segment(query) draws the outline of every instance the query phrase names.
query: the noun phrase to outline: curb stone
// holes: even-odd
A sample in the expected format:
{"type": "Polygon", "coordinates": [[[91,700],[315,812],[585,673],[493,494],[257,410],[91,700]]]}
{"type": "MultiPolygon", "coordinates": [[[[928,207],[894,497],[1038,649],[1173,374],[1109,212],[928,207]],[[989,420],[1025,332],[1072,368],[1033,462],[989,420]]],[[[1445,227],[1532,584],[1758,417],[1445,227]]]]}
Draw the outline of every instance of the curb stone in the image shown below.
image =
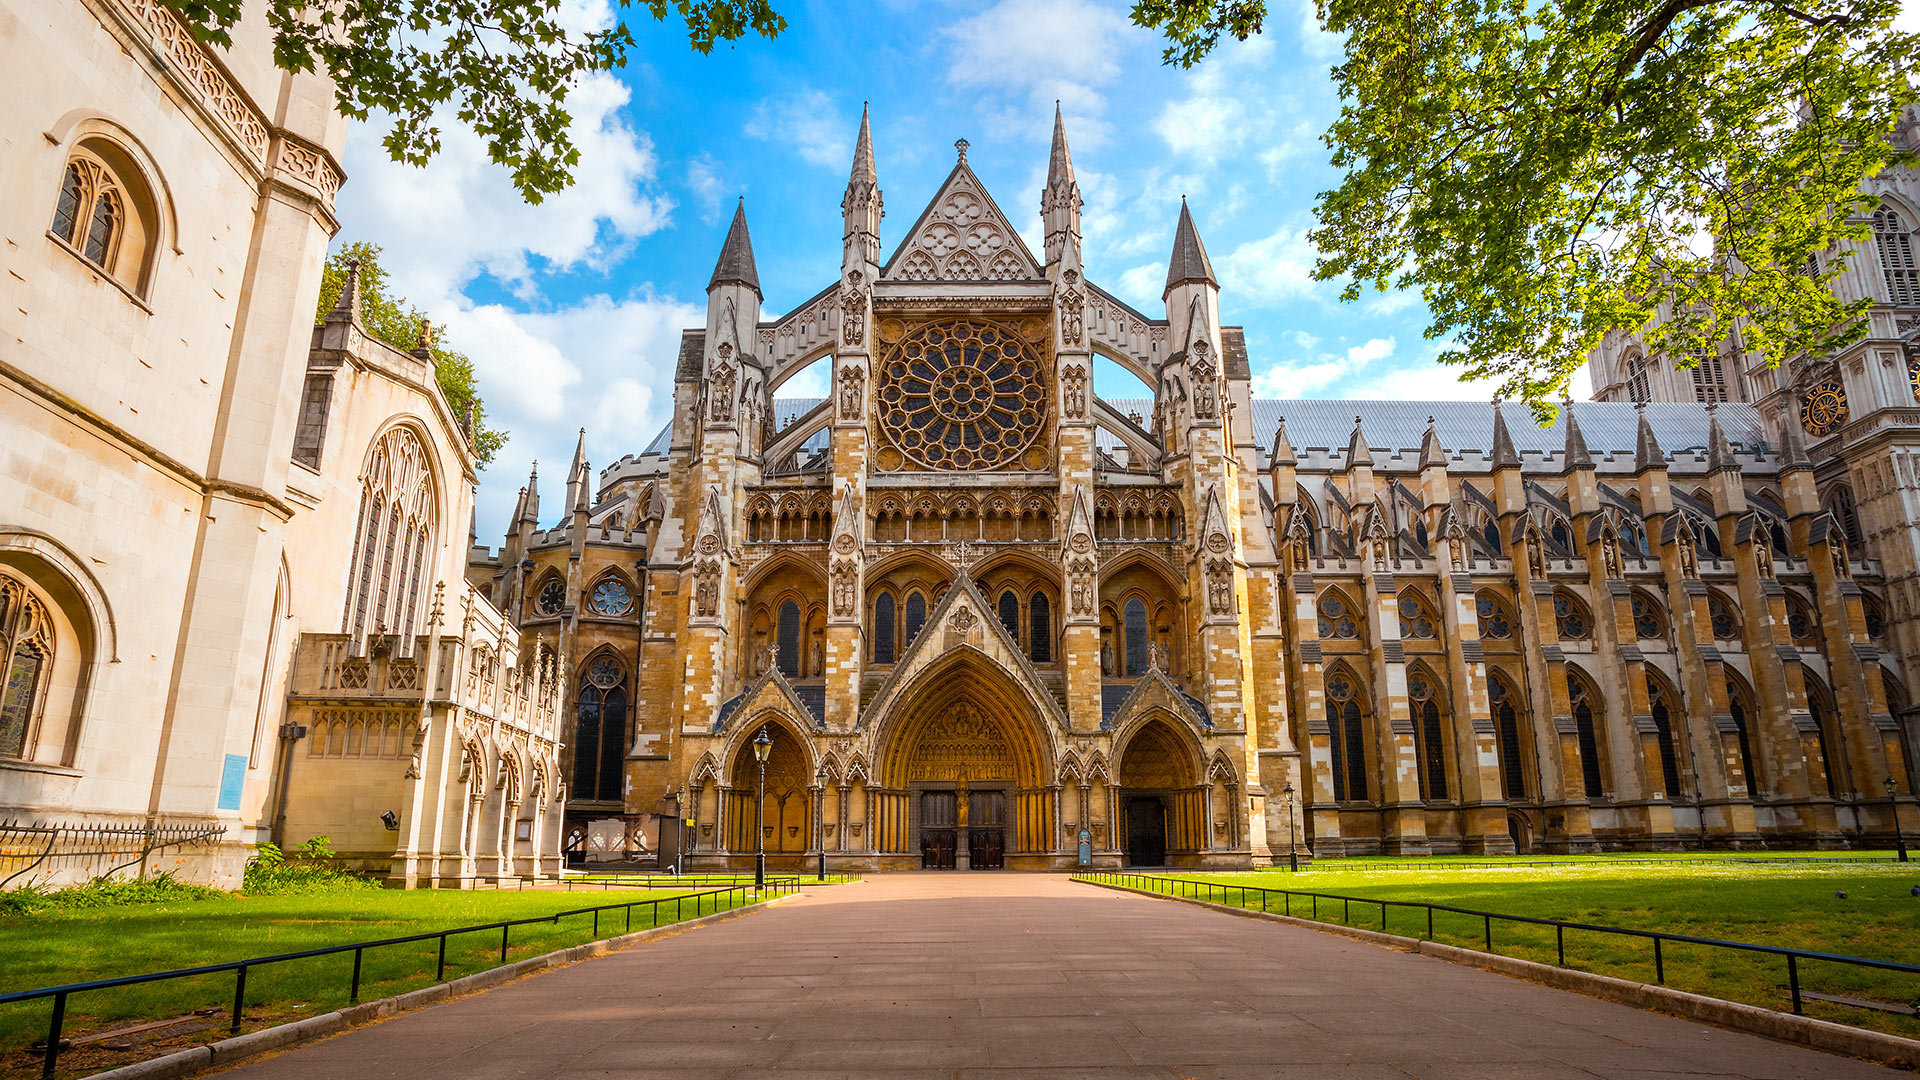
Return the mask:
{"type": "Polygon", "coordinates": [[[1920,1041],[1675,989],[1382,932],[1315,921],[1101,882],[1082,882],[1110,890],[1181,903],[1248,918],[1264,920],[1355,939],[1375,945],[1423,955],[1659,1013],[1806,1046],[1818,1050],[1910,1069],[1920,1069],[1920,1041]]]}
{"type": "Polygon", "coordinates": [[[405,1012],[429,1007],[549,969],[562,967],[676,932],[749,914],[788,898],[784,896],[713,914],[554,951],[403,994],[367,1002],[94,1074],[92,1080],[174,1080],[212,1068],[227,1068],[261,1055],[291,1048],[405,1012]]]}

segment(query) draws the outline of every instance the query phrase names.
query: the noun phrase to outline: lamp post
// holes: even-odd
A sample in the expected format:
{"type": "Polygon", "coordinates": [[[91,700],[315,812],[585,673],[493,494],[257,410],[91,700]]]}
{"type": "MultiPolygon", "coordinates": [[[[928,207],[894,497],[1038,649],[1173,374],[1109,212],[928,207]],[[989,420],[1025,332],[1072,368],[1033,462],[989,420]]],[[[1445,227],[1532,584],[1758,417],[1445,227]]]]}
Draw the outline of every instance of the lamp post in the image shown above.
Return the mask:
{"type": "Polygon", "coordinates": [[[1884,780],[1883,785],[1889,799],[1895,836],[1898,862],[1910,861],[1900,822],[1897,799],[1897,782],[1891,776],[1884,780]]]}
{"type": "Polygon", "coordinates": [[[770,755],[772,741],[768,730],[763,727],[752,743],[753,751],[758,767],[758,786],[756,798],[756,823],[755,836],[756,858],[756,889],[763,889],[765,885],[764,816],[765,774],[766,763],[770,755]]]}
{"type": "Polygon", "coordinates": [[[1288,813],[1289,850],[1290,871],[1297,873],[1299,868],[1294,829],[1294,790],[1289,780],[1283,788],[1282,794],[1285,799],[1288,813]]]}

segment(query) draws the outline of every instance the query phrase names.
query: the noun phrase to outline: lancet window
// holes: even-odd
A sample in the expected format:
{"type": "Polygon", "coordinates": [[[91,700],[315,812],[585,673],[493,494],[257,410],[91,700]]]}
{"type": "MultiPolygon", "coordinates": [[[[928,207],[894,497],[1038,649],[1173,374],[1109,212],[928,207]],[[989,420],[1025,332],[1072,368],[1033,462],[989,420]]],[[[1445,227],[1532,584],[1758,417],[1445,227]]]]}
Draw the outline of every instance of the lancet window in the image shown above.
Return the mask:
{"type": "Polygon", "coordinates": [[[0,574],[0,676],[5,678],[0,684],[0,757],[15,758],[26,755],[36,720],[44,708],[55,654],[54,628],[46,609],[19,579],[0,574]]]}
{"type": "Polygon", "coordinates": [[[425,585],[431,582],[430,556],[437,519],[437,496],[426,449],[410,427],[395,426],[375,443],[363,474],[355,552],[349,566],[350,586],[341,632],[351,634],[355,651],[363,648],[368,633],[395,634],[401,639],[403,654],[409,652],[425,585]]]}
{"type": "Polygon", "coordinates": [[[1335,800],[1340,801],[1360,801],[1369,798],[1362,713],[1353,677],[1342,669],[1326,680],[1326,695],[1335,800]]]}
{"type": "Polygon", "coordinates": [[[1496,727],[1504,797],[1508,799],[1525,798],[1525,777],[1519,721],[1518,695],[1513,692],[1504,677],[1496,675],[1489,682],[1489,693],[1492,716],[1496,727]]]}
{"type": "Polygon", "coordinates": [[[618,801],[622,796],[628,702],[625,666],[613,655],[601,655],[590,663],[583,678],[577,701],[577,715],[573,742],[574,760],[574,780],[571,797],[580,800],[618,801]]]}
{"type": "Polygon", "coordinates": [[[872,661],[876,664],[890,664],[895,663],[896,603],[892,593],[883,592],[874,600],[872,635],[872,661]]]}
{"type": "Polygon", "coordinates": [[[1912,238],[1898,213],[1890,207],[1883,206],[1872,215],[1876,247],[1891,303],[1902,305],[1920,304],[1920,264],[1916,260],[1912,238]]]}
{"type": "Polygon", "coordinates": [[[1567,676],[1570,706],[1575,721],[1577,742],[1581,761],[1584,791],[1587,798],[1599,798],[1605,794],[1596,730],[1597,721],[1595,711],[1599,703],[1598,693],[1591,691],[1585,680],[1570,671],[1567,676]]]}
{"type": "Polygon", "coordinates": [[[87,261],[129,289],[143,291],[150,258],[156,216],[147,184],[124,153],[105,140],[89,140],[68,160],[57,195],[49,231],[87,261]]]}
{"type": "Polygon", "coordinates": [[[1444,730],[1432,680],[1425,671],[1415,671],[1408,676],[1408,694],[1415,724],[1417,758],[1420,763],[1421,798],[1428,801],[1443,801],[1449,798],[1444,730]]]}
{"type": "Polygon", "coordinates": [[[1684,794],[1679,767],[1678,754],[1673,728],[1675,710],[1670,696],[1656,680],[1649,678],[1647,684],[1651,711],[1660,758],[1666,797],[1671,800],[1684,794]]]}
{"type": "Polygon", "coordinates": [[[1755,761],[1751,746],[1750,719],[1753,714],[1751,700],[1737,683],[1729,679],[1725,685],[1742,769],[1749,794],[1758,794],[1760,790],[1760,781],[1755,769],[1755,761]]]}

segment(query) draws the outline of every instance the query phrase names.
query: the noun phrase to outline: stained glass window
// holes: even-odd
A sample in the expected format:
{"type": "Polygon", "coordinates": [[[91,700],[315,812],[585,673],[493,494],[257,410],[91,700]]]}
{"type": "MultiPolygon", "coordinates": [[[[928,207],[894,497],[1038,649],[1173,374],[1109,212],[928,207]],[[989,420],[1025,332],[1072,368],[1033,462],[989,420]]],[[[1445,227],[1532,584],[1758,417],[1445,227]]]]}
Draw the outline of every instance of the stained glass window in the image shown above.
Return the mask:
{"type": "Polygon", "coordinates": [[[1408,693],[1415,722],[1416,755],[1421,767],[1421,792],[1423,800],[1446,800],[1448,796],[1444,735],[1439,710],[1434,699],[1433,685],[1423,673],[1413,673],[1408,680],[1408,693]]]}
{"type": "Polygon", "coordinates": [[[1490,593],[1482,592],[1476,598],[1476,610],[1479,636],[1484,639],[1507,640],[1513,636],[1511,617],[1500,600],[1490,593]]]}
{"type": "Polygon", "coordinates": [[[558,577],[548,579],[542,587],[537,598],[536,607],[539,614],[547,616],[559,614],[564,607],[566,595],[565,585],[558,577]]]}
{"type": "Polygon", "coordinates": [[[1051,632],[1049,600],[1045,594],[1037,591],[1030,597],[1029,608],[1030,625],[1029,646],[1030,659],[1037,664],[1051,662],[1051,632]]]}
{"type": "Polygon", "coordinates": [[[633,600],[631,592],[626,584],[618,578],[609,576],[602,579],[594,586],[589,601],[590,609],[597,614],[605,616],[619,616],[627,614],[632,610],[633,600]]]}
{"type": "Polygon", "coordinates": [[[1123,613],[1124,621],[1126,674],[1133,677],[1143,674],[1148,670],[1150,660],[1150,644],[1146,606],[1140,598],[1134,597],[1126,602],[1123,613]]]}
{"type": "Polygon", "coordinates": [[[1589,638],[1592,631],[1591,620],[1582,604],[1571,596],[1562,592],[1554,595],[1553,605],[1558,637],[1563,640],[1581,641],[1589,638]]]}
{"type": "Polygon", "coordinates": [[[877,664],[891,664],[895,662],[896,606],[892,593],[881,593],[874,602],[874,625],[872,629],[872,661],[877,664]]]}
{"type": "Polygon", "coordinates": [[[887,356],[881,369],[877,396],[879,426],[901,456],[928,469],[961,471],[999,468],[1018,463],[1043,429],[1047,392],[1039,357],[1011,329],[983,320],[950,320],[910,329],[887,356]]]}
{"type": "Polygon", "coordinates": [[[1343,597],[1330,593],[1321,600],[1318,621],[1318,630],[1320,638],[1337,640],[1356,639],[1358,634],[1357,622],[1351,609],[1343,597]]]}
{"type": "Polygon", "coordinates": [[[1490,703],[1498,734],[1504,798],[1517,799],[1525,797],[1524,772],[1517,710],[1513,695],[1503,678],[1494,678],[1489,682],[1490,703]]]}
{"type": "Polygon", "coordinates": [[[1437,632],[1433,613],[1418,596],[1409,592],[1401,595],[1398,606],[1400,626],[1400,636],[1404,639],[1435,639],[1437,632]]]}
{"type": "Polygon", "coordinates": [[[1734,607],[1717,595],[1710,595],[1708,601],[1709,619],[1713,636],[1718,640],[1737,640],[1740,636],[1741,621],[1734,607]]]}
{"type": "Polygon", "coordinates": [[[800,641],[801,627],[801,613],[797,603],[788,599],[779,606],[777,618],[777,663],[782,674],[790,678],[799,678],[801,657],[800,641]]]}
{"type": "Polygon", "coordinates": [[[1569,672],[1568,677],[1569,698],[1574,719],[1583,777],[1584,792],[1587,798],[1602,798],[1604,791],[1596,733],[1595,700],[1590,700],[1587,684],[1569,672]]]}
{"type": "Polygon", "coordinates": [[[1647,682],[1651,710],[1661,761],[1666,799],[1675,799],[1684,794],[1679,768],[1669,699],[1658,683],[1650,678],[1647,682]]]}
{"type": "Polygon", "coordinates": [[[1656,604],[1643,594],[1634,593],[1630,601],[1630,609],[1637,638],[1644,640],[1657,640],[1663,638],[1666,630],[1664,620],[1656,604]]]}
{"type": "Polygon", "coordinates": [[[1359,801],[1368,799],[1368,790],[1362,718],[1351,679],[1344,673],[1336,673],[1326,681],[1326,694],[1335,799],[1339,801],[1359,801]]]}

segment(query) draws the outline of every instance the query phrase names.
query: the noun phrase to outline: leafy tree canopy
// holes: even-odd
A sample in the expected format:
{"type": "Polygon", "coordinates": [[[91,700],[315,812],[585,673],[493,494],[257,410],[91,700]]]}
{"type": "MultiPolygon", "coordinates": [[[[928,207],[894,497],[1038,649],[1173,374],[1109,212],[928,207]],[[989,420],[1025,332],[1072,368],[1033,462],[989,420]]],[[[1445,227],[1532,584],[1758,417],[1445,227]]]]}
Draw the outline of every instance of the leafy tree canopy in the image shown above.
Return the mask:
{"type": "MultiPolygon", "coordinates": [[[[392,118],[383,142],[393,159],[422,166],[441,149],[436,112],[451,103],[457,118],[483,137],[493,161],[507,168],[521,194],[533,204],[569,185],[580,154],[569,137],[565,96],[584,74],[622,67],[635,43],[623,20],[604,30],[583,31],[571,26],[560,0],[267,0],[266,17],[273,34],[276,65],[291,72],[323,72],[335,79],[337,108],[349,118],[364,121],[377,111],[392,118]]],[[[766,0],[621,0],[618,9],[639,6],[658,22],[674,14],[684,21],[692,48],[705,55],[718,42],[736,40],[750,31],[771,38],[787,25],[766,0]]],[[[225,48],[248,0],[163,0],[200,40],[225,48]]]]}
{"type": "MultiPolygon", "coordinates": [[[[1419,288],[1434,317],[1426,336],[1452,339],[1444,358],[1546,414],[1571,375],[1608,331],[1642,331],[1651,350],[1689,368],[1703,352],[1745,352],[1776,364],[1797,354],[1828,352],[1864,334],[1866,302],[1842,303],[1828,287],[1869,232],[1862,183],[1896,158],[1887,134],[1913,91],[1901,72],[1920,36],[1893,30],[1898,0],[1663,0],[1317,0],[1323,27],[1345,37],[1345,60],[1332,71],[1343,109],[1324,137],[1343,179],[1317,201],[1318,279],[1345,281],[1344,300],[1367,288],[1419,288]]],[[[1138,0],[1134,20],[1167,33],[1167,62],[1191,66],[1228,34],[1243,40],[1262,26],[1265,0],[1138,0]]]]}
{"type": "Polygon", "coordinates": [[[464,419],[471,409],[472,431],[470,445],[481,468],[487,467],[507,439],[507,432],[487,425],[485,407],[476,385],[471,359],[444,344],[444,327],[433,327],[425,314],[412,306],[405,298],[390,294],[387,274],[379,264],[380,246],[356,241],[333,252],[325,262],[316,322],[323,318],[340,297],[350,264],[358,260],[361,321],[368,334],[404,351],[419,347],[424,333],[440,388],[456,418],[464,419]]]}

